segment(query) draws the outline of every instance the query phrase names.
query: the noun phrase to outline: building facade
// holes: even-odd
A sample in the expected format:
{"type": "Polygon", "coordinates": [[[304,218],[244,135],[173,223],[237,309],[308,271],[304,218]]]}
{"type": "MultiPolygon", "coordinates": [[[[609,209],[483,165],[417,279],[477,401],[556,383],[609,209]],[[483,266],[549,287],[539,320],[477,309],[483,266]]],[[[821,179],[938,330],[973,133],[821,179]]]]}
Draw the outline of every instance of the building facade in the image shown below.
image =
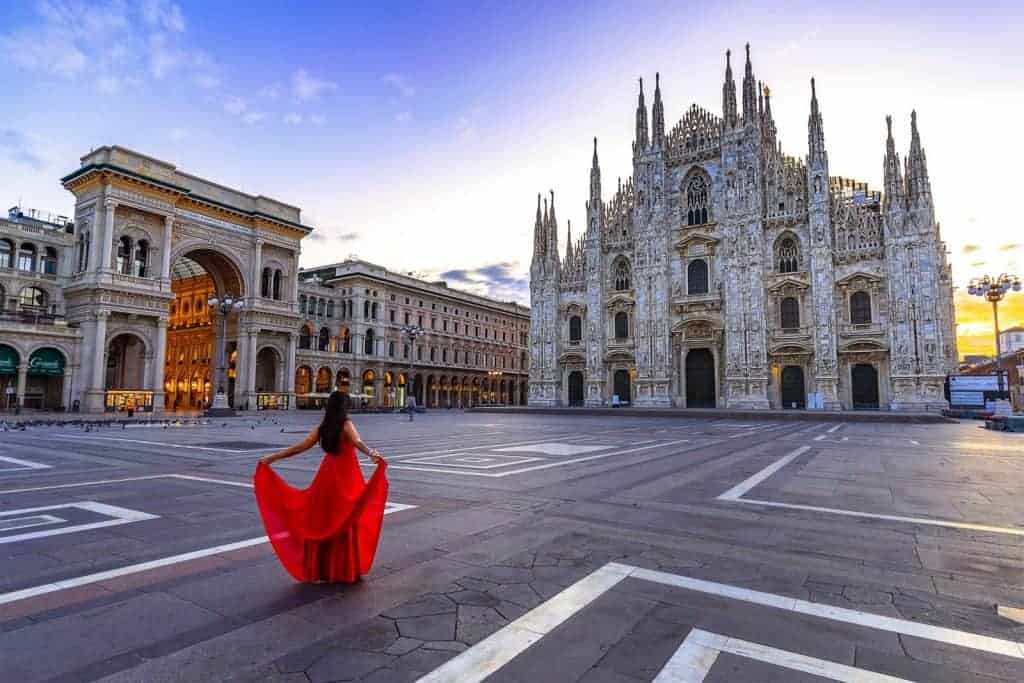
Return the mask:
{"type": "Polygon", "coordinates": [[[299,309],[302,313],[297,352],[296,394],[299,407],[317,404],[334,387],[347,391],[368,407],[404,407],[411,391],[418,405],[430,408],[460,408],[483,404],[525,405],[528,375],[527,348],[530,317],[526,307],[498,301],[449,288],[444,282],[429,282],[357,259],[305,270],[300,272],[299,309]],[[425,334],[411,344],[401,331],[406,326],[423,328],[425,334]]]}
{"type": "Polygon", "coordinates": [[[446,406],[525,402],[528,310],[409,277],[358,260],[306,271],[300,283],[298,263],[302,240],[312,229],[301,222],[300,209],[263,196],[252,196],[189,174],[165,162],[119,147],[103,147],[81,158],[81,167],[61,180],[76,199],[74,220],[12,209],[0,225],[0,410],[20,407],[97,413],[107,411],[198,411],[210,406],[220,387],[232,407],[243,409],[319,406],[318,395],[337,387],[358,392],[365,405],[404,405],[412,353],[414,389],[421,405],[446,406]],[[420,323],[428,332],[410,353],[398,334],[400,326],[420,323]],[[211,297],[235,299],[243,303],[224,318],[209,305],[211,297]],[[225,349],[223,383],[218,376],[220,349],[225,349]]]}
{"type": "Polygon", "coordinates": [[[1009,353],[1024,349],[1024,327],[1016,326],[999,332],[1000,349],[1004,353],[1009,353]]]}
{"type": "Polygon", "coordinates": [[[633,146],[633,174],[605,200],[595,138],[585,230],[576,242],[568,225],[564,257],[559,251],[554,195],[537,201],[531,274],[530,404],[539,406],[631,404],[645,406],[931,410],[945,407],[943,379],[957,364],[951,271],[935,217],[925,154],[913,113],[909,154],[901,165],[888,116],[883,192],[871,192],[866,184],[831,175],[821,113],[812,78],[806,156],[784,155],[772,114],[770,89],[755,80],[748,46],[739,99],[727,51],[721,115],[692,105],[674,127],[667,131],[660,85],[657,78],[649,121],[641,80],[633,146]]]}

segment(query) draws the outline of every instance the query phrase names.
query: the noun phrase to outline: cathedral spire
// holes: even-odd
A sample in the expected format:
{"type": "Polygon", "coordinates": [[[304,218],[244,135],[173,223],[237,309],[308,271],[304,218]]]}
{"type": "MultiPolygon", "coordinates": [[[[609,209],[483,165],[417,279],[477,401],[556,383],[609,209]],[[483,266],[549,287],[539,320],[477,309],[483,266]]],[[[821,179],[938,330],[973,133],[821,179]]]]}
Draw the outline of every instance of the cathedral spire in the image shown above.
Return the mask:
{"type": "Polygon", "coordinates": [[[750,44],[746,43],[746,55],[745,74],[743,84],[743,120],[745,125],[751,125],[757,121],[757,100],[756,83],[753,74],[750,56],[750,44]]]}
{"type": "Polygon", "coordinates": [[[592,207],[600,208],[601,204],[601,175],[598,157],[597,146],[597,137],[594,137],[594,147],[590,180],[590,203],[592,207]]]}
{"type": "Polygon", "coordinates": [[[811,111],[808,122],[808,146],[809,150],[808,159],[808,165],[816,161],[827,163],[827,156],[824,143],[823,123],[819,108],[816,92],[815,80],[812,76],[811,83],[812,94],[811,103],[811,111]]]}
{"type": "Polygon", "coordinates": [[[771,109],[770,89],[767,85],[763,85],[764,110],[762,115],[764,131],[764,137],[766,141],[766,147],[774,151],[777,144],[776,140],[777,132],[771,109]]]}
{"type": "Polygon", "coordinates": [[[931,195],[930,184],[925,153],[921,145],[917,124],[916,111],[911,112],[911,144],[906,163],[906,175],[905,180],[907,188],[907,198],[911,205],[917,204],[927,207],[931,202],[931,195]]]}
{"type": "Polygon", "coordinates": [[[567,223],[566,257],[566,263],[567,265],[571,264],[573,253],[573,249],[571,229],[571,219],[567,223]]]}
{"type": "Polygon", "coordinates": [[[548,234],[550,241],[548,248],[549,255],[556,261],[558,260],[557,231],[557,221],[555,213],[554,191],[550,189],[550,194],[549,227],[548,234]]]}
{"type": "Polygon", "coordinates": [[[643,88],[643,81],[641,77],[639,81],[640,89],[638,100],[638,105],[636,113],[636,126],[634,151],[636,157],[648,148],[649,144],[647,114],[644,97],[643,88]]]}
{"type": "Polygon", "coordinates": [[[538,193],[536,219],[534,229],[534,257],[543,256],[544,238],[544,228],[545,224],[541,209],[542,197],[541,193],[538,193]]]}
{"type": "Polygon", "coordinates": [[[737,114],[736,88],[731,67],[731,50],[727,50],[726,54],[727,58],[727,63],[723,88],[723,122],[726,129],[733,128],[736,126],[737,114]]]}
{"type": "Polygon", "coordinates": [[[664,110],[660,88],[660,74],[656,72],[656,85],[652,110],[652,143],[655,148],[663,147],[665,131],[664,110]]]}
{"type": "Polygon", "coordinates": [[[904,185],[901,173],[900,162],[895,146],[892,130],[892,116],[886,115],[887,132],[886,153],[884,159],[884,211],[903,208],[904,196],[904,185]]]}

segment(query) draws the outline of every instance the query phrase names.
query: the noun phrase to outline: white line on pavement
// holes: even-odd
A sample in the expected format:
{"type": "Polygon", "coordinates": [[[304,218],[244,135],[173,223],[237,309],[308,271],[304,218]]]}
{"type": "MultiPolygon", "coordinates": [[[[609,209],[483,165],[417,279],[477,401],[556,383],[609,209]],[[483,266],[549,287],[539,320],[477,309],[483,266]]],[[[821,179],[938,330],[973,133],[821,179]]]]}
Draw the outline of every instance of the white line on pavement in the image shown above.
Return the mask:
{"type": "Polygon", "coordinates": [[[814,441],[821,441],[825,438],[825,434],[821,434],[813,438],[814,441]]]}
{"type": "Polygon", "coordinates": [[[717,499],[722,500],[735,500],[739,498],[782,468],[804,453],[811,449],[809,446],[802,446],[791,452],[774,463],[770,465],[718,496],[717,499]]]}
{"type": "Polygon", "coordinates": [[[12,516],[23,516],[33,513],[55,510],[76,508],[108,518],[102,521],[92,522],[7,536],[0,537],[0,544],[6,544],[41,538],[115,526],[159,518],[156,515],[93,501],[81,501],[77,502],[11,510],[0,512],[0,518],[12,516]]]}
{"type": "Polygon", "coordinates": [[[840,429],[842,426],[842,424],[838,424],[834,426],[827,430],[828,433],[833,433],[840,429]]]}
{"type": "Polygon", "coordinates": [[[16,465],[16,467],[10,468],[5,467],[0,469],[0,473],[15,471],[47,469],[52,469],[51,465],[25,460],[7,456],[0,456],[0,461],[6,462],[16,465]]]}
{"type": "Polygon", "coordinates": [[[844,683],[911,683],[907,680],[804,655],[736,638],[728,637],[694,628],[652,683],[701,683],[709,672],[719,653],[723,652],[793,670],[844,683]]]}

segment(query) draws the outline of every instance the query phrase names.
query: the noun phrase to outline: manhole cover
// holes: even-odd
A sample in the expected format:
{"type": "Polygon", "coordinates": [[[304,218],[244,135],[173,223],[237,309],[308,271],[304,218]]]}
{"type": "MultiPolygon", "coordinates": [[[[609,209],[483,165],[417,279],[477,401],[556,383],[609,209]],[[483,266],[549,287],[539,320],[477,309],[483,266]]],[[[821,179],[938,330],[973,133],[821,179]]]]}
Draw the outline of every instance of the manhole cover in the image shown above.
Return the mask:
{"type": "Polygon", "coordinates": [[[263,442],[225,441],[213,442],[202,444],[205,448],[219,448],[235,450],[249,450],[279,448],[280,446],[263,442]]]}

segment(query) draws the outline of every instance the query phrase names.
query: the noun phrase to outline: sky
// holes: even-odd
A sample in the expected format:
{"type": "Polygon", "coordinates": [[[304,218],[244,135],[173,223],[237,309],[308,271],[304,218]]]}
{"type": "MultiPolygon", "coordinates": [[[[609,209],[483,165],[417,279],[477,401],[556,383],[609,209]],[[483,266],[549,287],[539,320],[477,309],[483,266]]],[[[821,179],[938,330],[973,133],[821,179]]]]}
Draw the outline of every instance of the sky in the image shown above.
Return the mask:
{"type": "MultiPolygon", "coordinates": [[[[725,50],[740,56],[749,41],[756,78],[771,86],[773,112],[786,153],[805,156],[810,76],[816,77],[832,174],[853,177],[881,189],[886,114],[892,114],[897,147],[903,157],[909,145],[910,111],[916,108],[939,220],[949,249],[956,283],[961,354],[992,351],[991,308],[965,294],[969,278],[1008,271],[1024,275],[1024,233],[1016,209],[1024,141],[1018,121],[1024,108],[1024,5],[1018,3],[903,2],[725,2],[289,3],[255,0],[240,10],[237,2],[144,0],[0,0],[0,197],[4,202],[71,215],[74,199],[58,183],[91,148],[115,143],[171,162],[190,173],[299,206],[316,231],[304,242],[302,265],[313,266],[357,256],[400,271],[446,278],[452,286],[528,303],[528,272],[537,193],[554,190],[559,218],[584,226],[593,136],[598,137],[606,200],[618,177],[629,175],[638,78],[660,73],[668,129],[695,103],[720,114],[725,50]]],[[[1023,293],[1009,296],[1000,309],[1001,326],[1024,325],[1023,293]]]]}

